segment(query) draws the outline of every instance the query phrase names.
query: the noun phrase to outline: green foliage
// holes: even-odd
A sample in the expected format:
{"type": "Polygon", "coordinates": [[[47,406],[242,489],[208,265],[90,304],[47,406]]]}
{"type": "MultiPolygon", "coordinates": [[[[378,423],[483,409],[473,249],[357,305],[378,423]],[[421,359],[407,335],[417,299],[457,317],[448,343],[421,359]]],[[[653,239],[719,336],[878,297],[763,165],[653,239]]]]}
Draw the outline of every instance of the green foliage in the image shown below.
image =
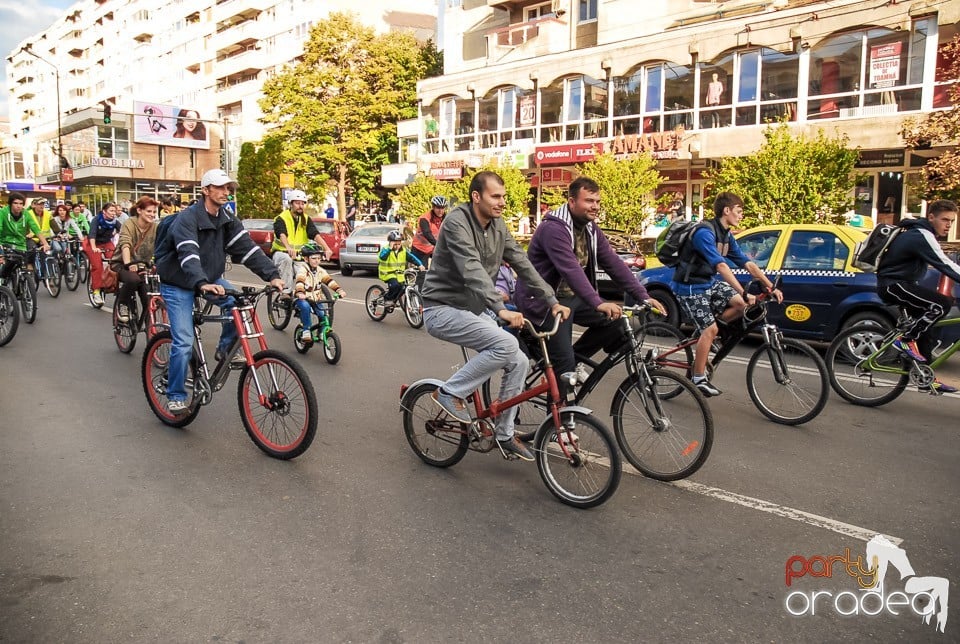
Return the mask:
{"type": "Polygon", "coordinates": [[[238,213],[241,218],[273,218],[281,211],[281,195],[279,184],[279,175],[283,167],[281,142],[275,138],[268,137],[259,148],[249,142],[242,145],[238,163],[237,178],[240,187],[236,196],[238,213]]]}
{"type": "Polygon", "coordinates": [[[566,188],[551,186],[543,189],[541,193],[541,202],[547,205],[549,210],[553,210],[566,203],[567,199],[566,188]]]}
{"type": "Polygon", "coordinates": [[[437,50],[435,42],[431,39],[422,47],[421,54],[424,64],[424,78],[430,78],[442,76],[444,72],[444,61],[443,52],[437,50]]]}
{"type": "Polygon", "coordinates": [[[656,170],[656,163],[650,156],[642,154],[626,159],[618,159],[609,152],[596,157],[591,161],[578,165],[579,174],[590,178],[597,182],[600,187],[602,209],[601,222],[603,226],[622,230],[629,234],[640,233],[649,210],[653,207],[654,201],[652,195],[663,179],[656,170]]]}
{"type": "Polygon", "coordinates": [[[444,182],[422,174],[418,174],[414,181],[397,191],[395,195],[395,200],[399,201],[399,213],[401,217],[409,222],[414,223],[419,216],[431,209],[430,201],[433,196],[440,195],[446,196],[448,200],[452,200],[452,185],[448,182],[444,182]]]}
{"type": "Polygon", "coordinates": [[[424,53],[430,46],[422,46],[409,33],[393,32],[380,35],[348,13],[335,13],[315,25],[298,63],[270,79],[264,85],[260,105],[264,113],[263,122],[273,127],[270,133],[284,141],[284,156],[298,180],[314,193],[326,191],[331,184],[338,194],[339,213],[345,213],[345,196],[349,185],[358,201],[374,199],[381,165],[395,161],[398,144],[396,133],[396,121],[417,117],[416,82],[435,66],[437,54],[424,53]]]}
{"type": "Polygon", "coordinates": [[[845,134],[830,139],[819,129],[815,137],[792,136],[788,124],[769,125],[764,131],[765,143],[752,156],[725,158],[718,171],[708,172],[709,196],[704,199],[704,209],[712,211],[712,196],[724,191],[732,192],[743,198],[745,216],[741,224],[743,228],[764,224],[787,223],[844,223],[843,214],[853,207],[852,192],[857,180],[855,168],[859,152],[847,148],[848,140],[845,134]]]}
{"type": "Polygon", "coordinates": [[[512,166],[502,166],[498,167],[486,166],[473,170],[452,186],[452,191],[456,202],[470,202],[469,185],[473,177],[481,171],[491,171],[496,173],[504,180],[506,201],[503,217],[509,229],[516,232],[520,218],[529,214],[530,186],[524,171],[512,166]]]}

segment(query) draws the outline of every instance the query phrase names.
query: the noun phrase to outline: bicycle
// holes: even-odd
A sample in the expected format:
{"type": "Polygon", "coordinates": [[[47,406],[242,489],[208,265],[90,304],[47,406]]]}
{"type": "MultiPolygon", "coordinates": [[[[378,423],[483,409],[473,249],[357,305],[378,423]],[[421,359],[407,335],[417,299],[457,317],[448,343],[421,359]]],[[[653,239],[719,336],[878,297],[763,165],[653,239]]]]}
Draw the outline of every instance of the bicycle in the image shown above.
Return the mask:
{"type": "Polygon", "coordinates": [[[176,415],[167,410],[168,369],[172,338],[170,330],[160,332],[148,343],[141,362],[141,378],[148,405],[161,422],[172,427],[182,428],[190,424],[198,415],[201,407],[210,404],[214,394],[223,388],[232,369],[239,369],[238,402],[240,416],[248,436],[264,452],[272,457],[284,460],[295,458],[307,450],[317,433],[318,407],[316,393],[308,375],[298,363],[283,353],[268,348],[256,311],[259,298],[274,288],[269,286],[262,288],[244,287],[240,290],[227,290],[226,295],[235,298],[237,306],[225,314],[205,315],[200,311],[194,310],[194,346],[186,377],[189,400],[187,413],[176,415]],[[238,332],[238,338],[211,370],[201,343],[201,326],[208,322],[233,322],[238,332]],[[236,352],[242,352],[245,362],[242,367],[232,367],[231,361],[236,352]],[[250,342],[255,339],[260,349],[255,354],[250,342]]]}
{"type": "Polygon", "coordinates": [[[303,340],[301,336],[304,329],[302,323],[298,324],[294,331],[294,344],[297,351],[301,354],[306,354],[313,345],[318,343],[322,345],[324,356],[329,364],[337,364],[341,357],[342,349],[340,337],[333,331],[331,322],[334,305],[339,296],[333,292],[331,299],[317,299],[316,303],[322,305],[322,314],[317,317],[317,323],[310,327],[312,339],[308,341],[303,340]]]}
{"type": "MultiPolygon", "coordinates": [[[[829,395],[827,366],[814,349],[802,341],[784,337],[777,326],[766,321],[769,292],[757,295],[757,304],[747,307],[742,318],[728,323],[718,322],[720,332],[707,365],[708,374],[713,374],[727,355],[750,333],[758,329],[764,340],[747,361],[746,378],[748,393],[753,403],[762,414],[774,422],[786,425],[798,425],[810,421],[823,410],[829,395]]],[[[659,353],[653,358],[657,367],[681,369],[691,377],[695,346],[699,338],[693,337],[659,353]]],[[[760,287],[756,279],[748,284],[748,293],[760,287]]],[[[781,279],[778,274],[770,291],[779,288],[781,279]]]]}
{"type": "Polygon", "coordinates": [[[114,339],[120,351],[124,353],[130,353],[135,346],[138,333],[144,330],[148,344],[155,335],[170,328],[165,304],[160,294],[160,280],[154,267],[138,272],[147,287],[147,306],[145,311],[140,312],[140,299],[136,294],[128,305],[129,314],[127,321],[120,320],[119,312],[120,304],[116,297],[113,309],[113,319],[114,339]]]}
{"type": "Polygon", "coordinates": [[[4,346],[10,342],[16,334],[19,326],[20,316],[20,308],[15,293],[7,286],[0,283],[0,346],[4,346]]]}
{"type": "Polygon", "coordinates": [[[76,290],[81,282],[81,278],[80,267],[78,259],[78,254],[83,255],[80,252],[80,240],[70,238],[62,234],[58,238],[65,245],[65,250],[57,255],[59,269],[63,277],[64,282],[68,290],[72,292],[76,290]]]}
{"type": "Polygon", "coordinates": [[[420,289],[427,273],[418,269],[407,268],[404,272],[405,283],[400,296],[394,304],[387,304],[384,298],[386,290],[381,284],[373,284],[367,291],[365,297],[365,308],[370,318],[375,321],[381,321],[398,306],[403,310],[405,318],[410,326],[415,329],[423,327],[423,303],[420,289]]]}
{"type": "MultiPolygon", "coordinates": [[[[886,404],[900,396],[910,383],[934,395],[942,395],[932,384],[935,379],[935,371],[947,362],[960,348],[960,339],[949,345],[928,363],[919,363],[910,359],[891,346],[893,342],[911,322],[903,312],[895,328],[890,330],[869,323],[857,325],[843,331],[834,338],[827,351],[826,358],[831,386],[842,398],[856,405],[874,407],[886,404]]],[[[935,329],[960,324],[960,317],[943,318],[933,325],[935,329]]]]}
{"type": "MultiPolygon", "coordinates": [[[[116,292],[118,287],[116,278],[112,284],[107,283],[107,275],[108,271],[115,274],[110,267],[110,261],[113,253],[108,254],[102,249],[96,249],[101,256],[101,263],[102,267],[101,276],[101,286],[100,290],[101,300],[98,304],[94,297],[93,281],[88,268],[88,279],[86,279],[88,300],[94,309],[99,309],[103,307],[105,300],[105,296],[116,292]]],[[[89,266],[89,257],[87,260],[89,266]]]]}
{"type": "MultiPolygon", "coordinates": [[[[656,312],[647,304],[623,307],[621,320],[624,342],[599,363],[578,354],[575,359],[592,370],[584,382],[575,379],[577,374],[565,374],[571,378],[567,401],[581,406],[611,370],[626,362],[627,375],[617,388],[610,406],[616,440],[625,459],[647,477],[662,481],[673,481],[689,477],[705,463],[711,451],[714,436],[713,417],[704,397],[689,380],[670,370],[658,368],[654,359],[661,347],[671,347],[683,340],[682,333],[667,323],[644,320],[644,315],[656,312]],[[631,319],[642,320],[638,332],[631,327],[631,319]],[[657,338],[655,349],[648,338],[657,338]],[[641,351],[647,347],[645,357],[641,351]]],[[[546,411],[545,399],[534,399],[519,408],[515,426],[522,441],[531,440],[546,411]]],[[[541,358],[531,369],[527,379],[528,386],[542,377],[544,364],[541,358]]],[[[489,381],[485,385],[484,396],[489,399],[489,381]]]]}
{"type": "MultiPolygon", "coordinates": [[[[525,401],[546,395],[549,412],[540,425],[533,440],[533,449],[539,473],[548,490],[563,503],[578,508],[590,508],[602,504],[612,496],[620,482],[622,466],[615,442],[608,429],[585,408],[577,406],[563,406],[552,364],[547,353],[546,338],[556,333],[560,320],[558,315],[552,331],[538,333],[529,321],[524,321],[532,337],[538,339],[545,358],[545,372],[539,383],[506,401],[494,401],[486,405],[479,390],[469,396],[475,406],[475,420],[468,425],[451,418],[431,400],[431,394],[443,384],[442,380],[428,378],[401,387],[401,409],[405,435],[410,446],[420,459],[430,465],[443,468],[452,466],[461,460],[468,450],[486,453],[500,447],[494,436],[494,419],[502,413],[513,413],[512,409],[525,401]]],[[[509,460],[517,458],[499,449],[502,456],[509,460]]],[[[467,350],[461,347],[465,360],[467,350]]]]}
{"type": "Polygon", "coordinates": [[[28,270],[26,260],[27,252],[8,247],[4,247],[3,252],[6,262],[15,262],[16,266],[8,277],[9,282],[7,285],[13,293],[19,303],[23,320],[31,325],[36,319],[38,306],[36,284],[32,275],[32,271],[28,270]]]}
{"type": "MultiPolygon", "coordinates": [[[[268,320],[273,328],[282,331],[287,327],[293,315],[295,304],[295,298],[289,293],[270,292],[267,296],[267,306],[268,320]]],[[[319,286],[325,300],[331,300],[334,296],[333,292],[324,283],[319,286]]],[[[296,276],[296,262],[303,262],[302,258],[298,254],[293,272],[296,276]]],[[[331,326],[333,322],[333,308],[331,307],[329,314],[331,326]]],[[[326,261],[326,255],[321,255],[322,261],[326,261]]],[[[292,289],[292,284],[286,286],[292,289]]]]}
{"type": "Polygon", "coordinates": [[[61,292],[63,276],[60,270],[60,260],[51,252],[47,253],[38,248],[28,251],[29,261],[35,266],[34,276],[37,290],[41,281],[44,285],[46,290],[52,298],[57,298],[61,292]]]}

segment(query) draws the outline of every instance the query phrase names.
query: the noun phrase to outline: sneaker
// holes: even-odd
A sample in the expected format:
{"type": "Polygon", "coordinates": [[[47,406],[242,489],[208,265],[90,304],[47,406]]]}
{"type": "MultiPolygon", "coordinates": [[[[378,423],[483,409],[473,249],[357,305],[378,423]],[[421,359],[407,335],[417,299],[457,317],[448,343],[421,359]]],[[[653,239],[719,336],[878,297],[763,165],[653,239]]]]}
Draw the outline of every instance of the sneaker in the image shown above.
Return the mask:
{"type": "Polygon", "coordinates": [[[310,330],[303,330],[301,333],[300,338],[302,342],[309,343],[313,340],[312,334],[310,330]]]}
{"type": "MultiPolygon", "coordinates": [[[[237,352],[233,355],[230,362],[230,369],[239,369],[246,366],[246,360],[242,353],[237,352]]],[[[220,362],[224,359],[224,352],[218,349],[215,353],[215,361],[220,362]]]]}
{"type": "Polygon", "coordinates": [[[958,388],[942,382],[938,379],[935,379],[933,383],[929,386],[924,387],[920,387],[920,390],[938,394],[953,393],[957,393],[958,388]]]}
{"type": "Polygon", "coordinates": [[[449,394],[443,393],[438,389],[430,395],[434,402],[453,418],[463,423],[472,423],[473,419],[465,401],[449,394]]]}
{"type": "Polygon", "coordinates": [[[130,322],[130,314],[128,306],[123,304],[119,304],[117,309],[118,313],[117,316],[119,322],[126,323],[130,322]]]}
{"type": "Polygon", "coordinates": [[[506,455],[512,455],[526,461],[534,461],[534,454],[522,443],[516,435],[506,440],[496,440],[501,451],[506,455]]]}
{"type": "Polygon", "coordinates": [[[584,364],[579,362],[576,367],[576,373],[577,379],[580,384],[584,383],[588,379],[589,375],[584,364]]]}
{"type": "Polygon", "coordinates": [[[921,353],[914,340],[908,340],[901,336],[892,342],[892,347],[914,361],[924,363],[926,360],[921,353]]]}
{"type": "Polygon", "coordinates": [[[186,401],[180,400],[169,400],[167,404],[167,408],[170,413],[176,415],[182,415],[188,411],[189,407],[186,401]]]}
{"type": "Polygon", "coordinates": [[[723,392],[708,381],[707,377],[699,380],[694,380],[693,383],[705,397],[709,397],[720,396],[723,392]]]}
{"type": "Polygon", "coordinates": [[[92,301],[95,306],[103,306],[104,302],[99,290],[93,292],[92,297],[92,301]]]}

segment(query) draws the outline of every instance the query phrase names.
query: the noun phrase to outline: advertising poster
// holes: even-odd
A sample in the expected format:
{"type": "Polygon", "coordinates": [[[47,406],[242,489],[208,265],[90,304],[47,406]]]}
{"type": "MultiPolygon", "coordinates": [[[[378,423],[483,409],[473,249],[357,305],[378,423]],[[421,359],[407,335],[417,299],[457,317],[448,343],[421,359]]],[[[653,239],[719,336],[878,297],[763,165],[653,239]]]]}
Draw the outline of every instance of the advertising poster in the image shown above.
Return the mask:
{"type": "Polygon", "coordinates": [[[134,142],[178,147],[183,147],[210,150],[210,137],[207,125],[199,111],[191,107],[166,105],[157,103],[134,101],[134,142]]]}

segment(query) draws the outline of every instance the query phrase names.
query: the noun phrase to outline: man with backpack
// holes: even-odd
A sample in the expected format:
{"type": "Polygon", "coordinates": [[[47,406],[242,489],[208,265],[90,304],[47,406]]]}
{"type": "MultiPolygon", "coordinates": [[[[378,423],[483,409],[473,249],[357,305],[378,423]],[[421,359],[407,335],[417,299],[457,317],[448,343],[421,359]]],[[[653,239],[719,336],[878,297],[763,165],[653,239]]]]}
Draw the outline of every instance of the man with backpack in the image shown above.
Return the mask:
{"type": "MultiPolygon", "coordinates": [[[[920,285],[919,280],[925,273],[929,264],[955,281],[960,283],[960,266],[946,257],[936,238],[945,237],[957,219],[959,207],[951,200],[938,200],[929,205],[926,218],[903,220],[899,225],[902,230],[891,242],[880,259],[877,271],[878,295],[885,303],[903,308],[911,318],[910,324],[894,342],[893,347],[917,362],[926,362],[931,355],[932,344],[928,333],[932,326],[948,313],[953,303],[952,298],[920,285]]],[[[957,388],[935,380],[931,387],[938,393],[956,393],[957,388]]]]}
{"type": "Polygon", "coordinates": [[[693,368],[693,382],[706,397],[721,395],[722,391],[710,383],[706,375],[706,366],[711,346],[719,331],[718,322],[729,323],[741,317],[745,308],[755,302],[755,297],[745,291],[724,260],[728,258],[738,267],[746,269],[778,302],[782,302],[783,296],[779,289],[771,290],[773,285],[758,266],[744,255],[730,230],[737,226],[743,217],[743,200],[731,192],[722,192],[716,196],[714,203],[715,219],[698,223],[679,250],[679,258],[670,287],[677,296],[681,307],[700,333],[693,368]]]}

